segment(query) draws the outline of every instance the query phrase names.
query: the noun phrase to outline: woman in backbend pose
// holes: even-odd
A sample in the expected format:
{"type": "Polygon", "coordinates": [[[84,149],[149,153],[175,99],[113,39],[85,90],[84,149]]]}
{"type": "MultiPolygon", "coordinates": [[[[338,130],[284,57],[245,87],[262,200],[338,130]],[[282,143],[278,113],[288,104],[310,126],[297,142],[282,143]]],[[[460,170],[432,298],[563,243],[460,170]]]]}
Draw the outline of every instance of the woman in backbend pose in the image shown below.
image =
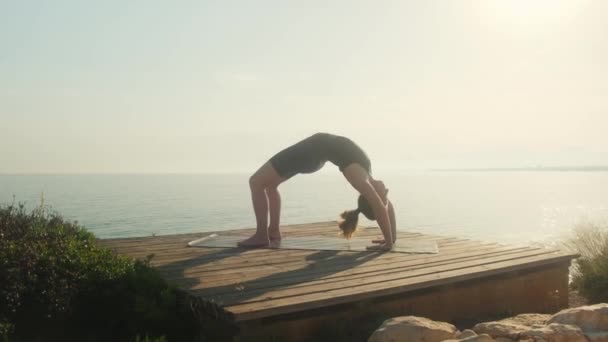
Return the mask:
{"type": "Polygon", "coordinates": [[[371,175],[371,162],[363,150],[352,141],[345,137],[324,133],[317,133],[281,151],[275,155],[250,177],[250,183],[253,205],[257,223],[256,233],[248,239],[238,242],[239,246],[248,247],[262,247],[267,246],[272,242],[280,242],[281,236],[279,229],[281,202],[278,185],[299,173],[312,173],[318,171],[328,160],[336,165],[348,181],[360,194],[358,201],[358,207],[354,210],[346,211],[341,214],[343,221],[338,225],[346,238],[350,238],[356,229],[359,213],[363,213],[368,219],[377,221],[384,238],[371,241],[376,244],[367,248],[374,250],[390,250],[396,239],[396,227],[394,209],[392,204],[387,197],[388,190],[382,181],[373,179],[371,175]]]}

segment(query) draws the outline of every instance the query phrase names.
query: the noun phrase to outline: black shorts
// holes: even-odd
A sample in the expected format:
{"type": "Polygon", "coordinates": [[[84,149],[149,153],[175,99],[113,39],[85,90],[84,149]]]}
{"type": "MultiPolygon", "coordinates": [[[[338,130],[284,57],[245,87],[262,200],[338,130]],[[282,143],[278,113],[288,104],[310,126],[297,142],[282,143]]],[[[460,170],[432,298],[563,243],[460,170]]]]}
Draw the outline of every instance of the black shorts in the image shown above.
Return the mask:
{"type": "Polygon", "coordinates": [[[338,166],[342,173],[346,167],[354,163],[361,165],[367,172],[371,174],[371,162],[363,150],[348,138],[324,133],[318,133],[279,152],[270,159],[270,163],[281,177],[285,179],[290,178],[299,173],[312,173],[322,168],[327,160],[338,166]]]}

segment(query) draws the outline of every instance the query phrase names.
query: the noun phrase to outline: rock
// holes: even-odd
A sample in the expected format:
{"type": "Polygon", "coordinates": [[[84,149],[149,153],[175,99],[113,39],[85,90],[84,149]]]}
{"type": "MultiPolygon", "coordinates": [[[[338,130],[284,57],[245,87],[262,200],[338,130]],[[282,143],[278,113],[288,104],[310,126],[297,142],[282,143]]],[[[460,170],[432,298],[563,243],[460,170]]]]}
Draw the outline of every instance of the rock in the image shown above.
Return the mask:
{"type": "Polygon", "coordinates": [[[490,322],[480,323],[474,326],[473,329],[477,334],[487,334],[495,338],[503,337],[508,338],[513,340],[517,340],[520,333],[525,331],[529,329],[530,327],[520,324],[505,322],[497,321],[499,322],[490,322]]]}
{"type": "Polygon", "coordinates": [[[543,324],[551,315],[529,314],[522,314],[517,316],[494,322],[489,322],[477,324],[473,329],[477,334],[487,334],[497,339],[507,339],[512,341],[529,340],[533,341],[540,340],[557,342],[566,341],[586,341],[582,331],[576,326],[558,324],[547,326],[543,324]]]}
{"type": "Polygon", "coordinates": [[[464,342],[462,341],[471,342],[471,341],[478,342],[494,342],[496,341],[489,336],[490,335],[485,334],[481,335],[477,335],[474,331],[468,329],[458,333],[457,333],[455,339],[445,340],[441,342],[464,342]]]}
{"type": "Polygon", "coordinates": [[[432,321],[426,318],[411,316],[405,316],[388,319],[369,337],[368,342],[376,342],[419,341],[432,342],[436,341],[438,342],[455,338],[458,332],[455,326],[449,323],[432,321]]]}
{"type": "Polygon", "coordinates": [[[495,338],[504,338],[512,340],[518,340],[519,334],[532,328],[539,328],[545,325],[543,324],[552,316],[541,314],[521,314],[519,315],[494,322],[487,322],[478,324],[473,327],[473,330],[478,334],[487,334],[495,338]]]}
{"type": "Polygon", "coordinates": [[[493,342],[497,341],[493,339],[493,338],[486,334],[478,335],[473,335],[465,338],[445,340],[441,342],[493,342]]]}
{"type": "Polygon", "coordinates": [[[503,337],[499,337],[494,340],[497,342],[518,342],[514,340],[509,338],[503,337]]]}
{"type": "Polygon", "coordinates": [[[604,331],[608,331],[608,305],[607,303],[585,306],[563,310],[552,316],[547,322],[546,324],[555,323],[575,325],[579,327],[584,331],[597,332],[604,331]]]}
{"type": "Polygon", "coordinates": [[[522,314],[512,317],[507,318],[500,321],[501,322],[506,322],[518,324],[526,326],[540,326],[545,325],[547,321],[552,317],[548,314],[539,314],[533,313],[531,314],[522,314]]]}
{"type": "Polygon", "coordinates": [[[553,323],[544,326],[531,329],[520,333],[519,339],[530,339],[534,341],[539,340],[549,342],[588,342],[583,332],[579,327],[572,325],[568,325],[553,323]]]}
{"type": "Polygon", "coordinates": [[[473,342],[495,342],[495,340],[493,338],[486,334],[483,334],[479,335],[471,337],[462,340],[460,341],[473,342]]]}
{"type": "Polygon", "coordinates": [[[584,331],[584,333],[587,337],[590,342],[608,342],[608,331],[584,331]]]}
{"type": "Polygon", "coordinates": [[[464,330],[456,335],[457,339],[463,339],[474,336],[478,336],[477,335],[473,330],[468,329],[464,330]]]}

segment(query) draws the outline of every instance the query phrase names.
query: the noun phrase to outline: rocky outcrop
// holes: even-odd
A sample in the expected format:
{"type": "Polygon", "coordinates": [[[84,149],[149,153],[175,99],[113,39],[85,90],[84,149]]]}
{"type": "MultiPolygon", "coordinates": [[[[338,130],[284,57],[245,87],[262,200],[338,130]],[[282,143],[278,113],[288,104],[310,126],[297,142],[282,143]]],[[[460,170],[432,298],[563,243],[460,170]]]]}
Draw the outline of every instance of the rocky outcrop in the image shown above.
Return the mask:
{"type": "Polygon", "coordinates": [[[547,320],[551,317],[550,315],[534,314],[523,314],[498,321],[481,323],[474,326],[473,329],[477,334],[487,334],[495,338],[500,337],[512,340],[518,340],[521,334],[529,330],[542,327],[547,320]]]}
{"type": "Polygon", "coordinates": [[[424,341],[431,342],[436,341],[438,342],[455,338],[458,331],[454,325],[447,323],[433,321],[425,318],[413,316],[406,316],[387,319],[371,336],[367,342],[386,342],[409,341],[424,341]]]}
{"type": "Polygon", "coordinates": [[[495,338],[501,338],[513,341],[524,341],[528,340],[533,341],[560,342],[586,342],[587,340],[581,329],[574,325],[552,323],[547,324],[551,316],[538,314],[522,314],[517,316],[494,322],[489,322],[477,324],[472,330],[479,334],[487,334],[495,338]]]}
{"type": "Polygon", "coordinates": [[[472,329],[478,334],[487,334],[495,338],[500,337],[516,340],[519,338],[519,335],[530,328],[523,325],[516,324],[504,322],[487,322],[478,324],[472,329]]]}
{"type": "Polygon", "coordinates": [[[472,330],[459,331],[451,324],[414,316],[398,317],[385,321],[380,328],[373,333],[367,342],[398,342],[402,341],[449,342],[512,342],[517,341],[540,342],[608,342],[608,304],[599,304],[563,310],[554,315],[530,314],[523,314],[498,321],[481,323],[474,326],[472,330]]]}
{"type": "Polygon", "coordinates": [[[597,304],[562,310],[548,319],[547,323],[556,323],[576,325],[585,330],[608,331],[608,304],[597,304]]]}
{"type": "Polygon", "coordinates": [[[465,330],[464,330],[458,334],[457,335],[457,339],[464,339],[477,336],[477,335],[473,330],[467,329],[465,330]]]}
{"type": "Polygon", "coordinates": [[[458,339],[447,340],[441,341],[444,342],[495,342],[496,340],[486,334],[478,335],[474,333],[472,333],[474,334],[467,337],[462,337],[458,339]]]}
{"type": "Polygon", "coordinates": [[[579,327],[572,325],[566,325],[553,323],[548,325],[532,328],[519,334],[518,340],[546,341],[547,342],[588,342],[582,331],[579,327]]]}
{"type": "Polygon", "coordinates": [[[516,316],[507,318],[500,321],[524,326],[529,327],[540,325],[545,325],[552,315],[546,314],[521,314],[516,316]]]}
{"type": "Polygon", "coordinates": [[[601,304],[591,305],[563,310],[549,318],[547,322],[548,324],[554,323],[574,325],[579,327],[589,339],[590,341],[597,342],[608,342],[608,304],[601,304]]]}

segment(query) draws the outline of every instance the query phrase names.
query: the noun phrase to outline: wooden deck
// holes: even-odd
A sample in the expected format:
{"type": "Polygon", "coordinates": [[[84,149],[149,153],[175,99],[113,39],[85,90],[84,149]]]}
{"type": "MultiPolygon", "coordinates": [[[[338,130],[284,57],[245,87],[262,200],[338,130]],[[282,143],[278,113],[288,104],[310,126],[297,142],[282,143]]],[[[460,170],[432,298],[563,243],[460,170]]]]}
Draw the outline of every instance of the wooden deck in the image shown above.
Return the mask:
{"type": "MultiPolygon", "coordinates": [[[[207,233],[99,240],[100,244],[122,254],[141,259],[153,253],[152,263],[167,279],[191,294],[218,305],[234,323],[242,328],[241,334],[246,335],[254,330],[265,330],[271,324],[289,326],[286,330],[294,332],[293,322],[310,326],[314,320],[325,320],[329,317],[348,317],[372,311],[377,314],[396,315],[412,314],[452,321],[503,310],[513,313],[524,312],[548,312],[567,306],[568,267],[575,255],[552,249],[504,245],[458,238],[428,235],[414,232],[399,232],[399,239],[437,241],[439,254],[416,254],[338,251],[188,247],[187,242],[211,233],[207,233]]],[[[337,222],[282,226],[283,238],[297,236],[337,236],[337,222]]],[[[373,238],[380,236],[379,228],[360,229],[358,236],[373,238]]],[[[252,228],[217,233],[247,236],[253,233],[252,228]]]]}

